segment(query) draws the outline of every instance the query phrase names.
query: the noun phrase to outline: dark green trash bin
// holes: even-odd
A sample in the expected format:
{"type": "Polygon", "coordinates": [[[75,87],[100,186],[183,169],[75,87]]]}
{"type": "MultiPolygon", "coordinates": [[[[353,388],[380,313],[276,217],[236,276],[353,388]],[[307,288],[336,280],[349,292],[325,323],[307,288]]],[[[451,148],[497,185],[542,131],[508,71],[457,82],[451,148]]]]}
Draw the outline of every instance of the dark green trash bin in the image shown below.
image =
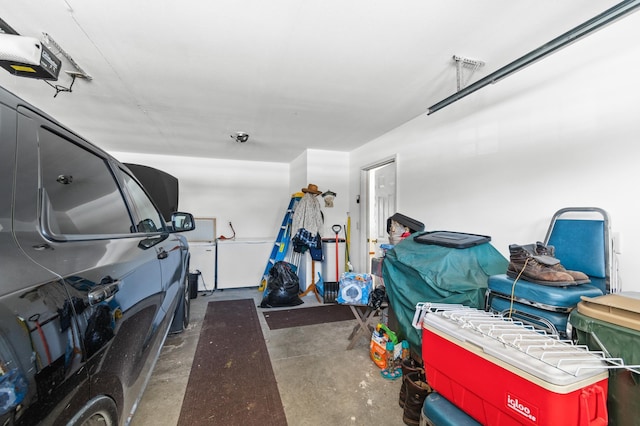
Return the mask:
{"type": "MultiPolygon", "coordinates": [[[[579,344],[587,345],[590,350],[603,351],[609,357],[622,359],[627,366],[640,365],[640,330],[635,329],[628,326],[634,322],[635,314],[640,321],[640,312],[636,313],[627,310],[621,311],[614,307],[607,307],[608,303],[625,296],[611,294],[591,299],[601,303],[591,304],[589,300],[580,302],[577,309],[573,310],[569,317],[569,322],[573,328],[573,334],[579,344]],[[617,311],[620,315],[620,322],[626,326],[616,324],[617,311]]],[[[640,375],[626,369],[612,369],[610,373],[607,403],[610,426],[637,426],[640,418],[640,375]]],[[[640,298],[637,304],[640,309],[640,298]]]]}

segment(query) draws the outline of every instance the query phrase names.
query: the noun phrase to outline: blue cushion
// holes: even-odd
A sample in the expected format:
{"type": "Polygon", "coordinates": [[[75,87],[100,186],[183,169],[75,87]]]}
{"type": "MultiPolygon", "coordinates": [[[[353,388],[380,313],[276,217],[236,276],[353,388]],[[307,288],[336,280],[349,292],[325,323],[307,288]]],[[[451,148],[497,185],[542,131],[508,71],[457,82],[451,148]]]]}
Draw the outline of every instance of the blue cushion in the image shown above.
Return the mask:
{"type": "MultiPolygon", "coordinates": [[[[603,291],[599,288],[590,284],[583,284],[564,287],[548,286],[519,279],[516,284],[514,292],[514,296],[519,299],[523,299],[534,302],[537,304],[547,305],[560,308],[574,308],[580,300],[580,296],[596,297],[603,295],[603,291]]],[[[489,276],[488,281],[488,290],[507,296],[512,295],[512,288],[514,280],[505,274],[489,276]]]]}
{"type": "Polygon", "coordinates": [[[606,259],[604,233],[604,220],[585,220],[559,219],[556,220],[547,244],[555,247],[555,256],[566,269],[580,271],[594,278],[606,278],[606,259]]]}

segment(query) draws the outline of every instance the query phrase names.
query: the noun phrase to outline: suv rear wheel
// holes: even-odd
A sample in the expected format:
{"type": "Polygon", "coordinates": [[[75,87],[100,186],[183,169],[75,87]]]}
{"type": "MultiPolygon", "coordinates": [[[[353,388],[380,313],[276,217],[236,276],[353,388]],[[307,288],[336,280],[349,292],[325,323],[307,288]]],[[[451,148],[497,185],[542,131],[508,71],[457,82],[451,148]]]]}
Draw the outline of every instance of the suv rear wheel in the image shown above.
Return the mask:
{"type": "Polygon", "coordinates": [[[170,330],[170,333],[179,333],[183,331],[188,327],[190,320],[190,311],[191,293],[189,283],[189,274],[187,273],[184,280],[183,291],[181,295],[181,298],[176,309],[170,330]]]}
{"type": "Polygon", "coordinates": [[[116,405],[112,399],[106,396],[98,396],[89,401],[81,411],[74,416],[68,424],[76,426],[116,426],[118,423],[118,415],[116,405]]]}

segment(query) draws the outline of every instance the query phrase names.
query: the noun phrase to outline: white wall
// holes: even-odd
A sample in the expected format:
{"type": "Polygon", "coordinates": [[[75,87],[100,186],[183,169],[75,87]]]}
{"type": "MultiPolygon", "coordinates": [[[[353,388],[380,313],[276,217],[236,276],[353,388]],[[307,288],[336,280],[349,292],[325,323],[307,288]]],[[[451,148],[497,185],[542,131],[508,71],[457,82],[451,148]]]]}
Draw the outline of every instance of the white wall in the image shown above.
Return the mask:
{"type": "Polygon", "coordinates": [[[262,238],[275,240],[291,197],[289,190],[289,165],[285,163],[277,163],[223,160],[189,157],[166,156],[117,152],[111,154],[121,161],[155,167],[172,175],[179,179],[179,209],[193,214],[197,217],[215,217],[217,221],[217,235],[232,236],[232,230],[227,223],[232,222],[237,238],[262,238]]]}
{"type": "MultiPolygon", "coordinates": [[[[543,239],[552,214],[560,208],[574,206],[596,206],[609,211],[613,231],[620,235],[621,251],[619,258],[623,290],[640,291],[640,247],[639,204],[636,186],[640,183],[640,108],[639,104],[640,82],[634,72],[640,65],[640,14],[636,13],[493,85],[488,86],[429,116],[421,116],[351,153],[350,187],[353,194],[359,193],[360,168],[396,153],[398,161],[398,211],[422,221],[431,230],[440,229],[491,235],[494,246],[508,258],[508,244],[527,243],[543,239]]],[[[358,259],[363,236],[358,234],[360,244],[352,244],[352,259],[358,259]]],[[[455,92],[455,70],[451,67],[451,93],[455,92]]],[[[357,204],[352,200],[350,209],[356,212],[357,204]]]]}
{"type": "Polygon", "coordinates": [[[315,184],[323,192],[330,190],[337,194],[331,208],[325,206],[324,198],[318,197],[324,217],[324,226],[321,234],[322,238],[336,237],[331,225],[338,224],[342,226],[346,223],[347,214],[349,207],[349,153],[342,152],[308,149],[291,163],[291,179],[290,190],[294,192],[299,191],[311,184],[315,184]]]}
{"type": "MultiPolygon", "coordinates": [[[[180,157],[135,153],[111,152],[119,161],[155,167],[172,175],[179,179],[179,209],[190,212],[197,217],[215,217],[217,221],[217,236],[223,235],[229,237],[233,234],[227,222],[232,221],[237,238],[250,238],[275,240],[292,194],[300,191],[310,183],[316,184],[321,191],[331,190],[337,194],[333,208],[324,207],[324,198],[319,199],[325,219],[325,225],[321,234],[325,237],[333,237],[332,224],[345,224],[348,201],[348,178],[349,174],[348,153],[317,150],[307,150],[290,164],[212,159],[189,157],[180,157]]],[[[305,279],[301,281],[303,290],[311,280],[310,257],[305,255],[307,261],[305,279]]],[[[316,263],[317,272],[321,271],[321,263],[316,263]]],[[[269,257],[264,258],[265,265],[269,257]]]]}
{"type": "MultiPolygon", "coordinates": [[[[333,203],[333,207],[326,207],[323,199],[320,200],[321,206],[324,216],[324,221],[325,225],[322,233],[322,237],[327,238],[335,238],[335,233],[332,229],[332,225],[337,224],[342,226],[346,223],[346,219],[349,203],[348,183],[349,177],[349,153],[320,150],[308,150],[309,156],[313,158],[313,162],[309,161],[307,172],[311,183],[316,183],[323,192],[330,190],[337,194],[333,203]]],[[[344,234],[340,234],[342,238],[344,234]]]]}

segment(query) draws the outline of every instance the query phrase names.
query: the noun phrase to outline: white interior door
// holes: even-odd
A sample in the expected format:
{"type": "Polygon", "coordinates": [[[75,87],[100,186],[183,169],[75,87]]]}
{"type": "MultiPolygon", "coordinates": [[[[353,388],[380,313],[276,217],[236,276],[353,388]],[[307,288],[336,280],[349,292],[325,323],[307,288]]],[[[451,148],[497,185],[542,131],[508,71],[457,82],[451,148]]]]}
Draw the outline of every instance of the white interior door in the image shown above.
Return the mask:
{"type": "Polygon", "coordinates": [[[366,264],[367,272],[370,272],[371,264],[371,258],[377,256],[380,252],[380,245],[389,242],[386,226],[388,218],[396,212],[396,166],[395,159],[373,166],[365,170],[366,182],[366,192],[367,196],[366,203],[366,264]]]}

